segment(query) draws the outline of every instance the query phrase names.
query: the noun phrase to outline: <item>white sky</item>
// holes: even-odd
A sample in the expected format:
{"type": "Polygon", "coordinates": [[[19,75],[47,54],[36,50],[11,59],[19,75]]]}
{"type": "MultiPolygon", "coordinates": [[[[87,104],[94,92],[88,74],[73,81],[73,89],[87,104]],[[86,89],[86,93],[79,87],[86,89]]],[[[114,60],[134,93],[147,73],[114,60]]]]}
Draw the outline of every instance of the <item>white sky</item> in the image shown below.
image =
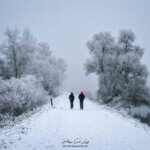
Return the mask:
{"type": "Polygon", "coordinates": [[[91,39],[93,34],[102,31],[108,31],[117,37],[119,30],[124,29],[130,29],[136,34],[137,38],[137,43],[145,49],[145,53],[142,61],[146,64],[150,72],[150,53],[149,49],[150,37],[150,0],[0,0],[0,41],[3,41],[4,38],[3,33],[6,27],[8,26],[12,28],[16,26],[22,29],[27,26],[30,28],[35,37],[37,37],[38,41],[45,42],[49,44],[51,49],[56,56],[63,57],[66,61],[68,65],[67,74],[67,78],[64,84],[64,90],[76,92],[88,90],[92,92],[96,91],[97,87],[97,80],[95,75],[91,75],[85,78],[85,72],[83,66],[84,63],[89,56],[88,50],[86,46],[86,42],[91,39]]]}

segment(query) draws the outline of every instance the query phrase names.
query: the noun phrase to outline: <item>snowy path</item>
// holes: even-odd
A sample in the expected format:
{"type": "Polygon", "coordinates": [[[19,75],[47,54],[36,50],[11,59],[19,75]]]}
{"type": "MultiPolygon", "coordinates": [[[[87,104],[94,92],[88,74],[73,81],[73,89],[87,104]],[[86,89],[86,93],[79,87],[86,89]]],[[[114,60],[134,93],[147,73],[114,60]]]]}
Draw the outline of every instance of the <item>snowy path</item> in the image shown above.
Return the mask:
{"type": "Polygon", "coordinates": [[[135,121],[122,117],[116,113],[113,113],[107,110],[88,100],[85,100],[85,110],[80,110],[77,97],[76,97],[75,101],[75,106],[74,110],[69,110],[68,95],[65,94],[55,99],[55,102],[57,102],[55,109],[51,109],[48,105],[44,106],[43,109],[18,125],[8,130],[6,130],[0,133],[0,138],[2,142],[9,144],[3,149],[7,148],[11,150],[59,150],[63,149],[72,150],[76,149],[78,150],[82,149],[83,150],[130,150],[150,150],[150,131],[138,124],[136,125],[135,121]],[[24,134],[20,132],[20,128],[27,128],[24,134]],[[63,145],[70,146],[88,146],[86,147],[63,147],[63,145]],[[68,143],[72,141],[74,143],[68,143]]]}

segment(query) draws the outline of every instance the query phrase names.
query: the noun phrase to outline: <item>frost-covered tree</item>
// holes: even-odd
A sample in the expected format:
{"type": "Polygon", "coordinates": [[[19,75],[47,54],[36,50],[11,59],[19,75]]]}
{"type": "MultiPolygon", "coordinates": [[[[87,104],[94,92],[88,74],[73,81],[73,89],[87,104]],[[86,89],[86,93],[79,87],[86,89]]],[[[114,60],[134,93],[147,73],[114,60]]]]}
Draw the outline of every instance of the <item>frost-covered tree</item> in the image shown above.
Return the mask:
{"type": "Polygon", "coordinates": [[[19,58],[18,58],[21,65],[20,71],[22,75],[27,74],[27,69],[31,62],[33,57],[33,55],[37,48],[37,40],[33,36],[29,28],[24,28],[23,32],[20,39],[20,43],[21,51],[19,55],[19,58]]]}
{"type": "Polygon", "coordinates": [[[5,33],[6,40],[1,44],[0,51],[0,56],[1,54],[0,61],[0,72],[4,79],[8,79],[12,77],[19,78],[24,74],[27,65],[30,61],[32,52],[35,50],[36,44],[36,43],[30,32],[30,31],[28,28],[24,29],[23,33],[24,34],[20,35],[19,29],[16,28],[13,30],[6,28],[5,33]]]}
{"type": "Polygon", "coordinates": [[[122,91],[123,98],[131,105],[137,106],[138,105],[144,104],[148,105],[150,104],[150,100],[149,89],[146,85],[146,81],[148,74],[148,73],[147,69],[145,65],[141,64],[141,59],[144,53],[144,50],[134,43],[135,41],[135,36],[133,32],[129,31],[120,31],[120,35],[118,41],[119,46],[122,52],[122,55],[120,55],[119,60],[121,68],[121,73],[123,84],[124,87],[122,91]]]}
{"type": "Polygon", "coordinates": [[[57,95],[59,92],[59,88],[61,84],[64,79],[64,74],[66,69],[66,65],[63,59],[60,58],[58,59],[53,56],[51,51],[50,50],[48,45],[46,44],[48,43],[38,43],[37,48],[37,49],[34,54],[34,56],[32,59],[31,63],[28,67],[29,73],[36,75],[37,78],[42,82],[43,86],[49,93],[50,94],[57,95]]]}
{"type": "Polygon", "coordinates": [[[93,36],[93,40],[89,41],[87,45],[90,51],[91,57],[92,58],[88,59],[85,65],[86,72],[87,74],[92,73],[96,73],[98,76],[99,89],[97,93],[98,97],[105,103],[117,104],[119,103],[123,106],[128,106],[126,107],[141,105],[150,105],[150,99],[149,90],[146,85],[146,81],[148,74],[147,70],[145,65],[141,64],[141,59],[144,52],[142,48],[141,48],[135,44],[135,34],[131,31],[120,31],[119,38],[115,41],[114,37],[112,37],[110,33],[104,33],[102,32],[93,36]]]}
{"type": "Polygon", "coordinates": [[[5,33],[6,38],[5,42],[1,45],[1,51],[4,58],[3,60],[0,60],[6,65],[3,65],[3,67],[6,66],[7,69],[8,67],[9,73],[10,76],[18,78],[19,74],[19,67],[20,63],[18,61],[18,54],[20,50],[19,39],[19,31],[16,27],[14,30],[10,30],[9,28],[6,28],[5,33]],[[7,62],[8,63],[4,63],[4,60],[7,62]]]}

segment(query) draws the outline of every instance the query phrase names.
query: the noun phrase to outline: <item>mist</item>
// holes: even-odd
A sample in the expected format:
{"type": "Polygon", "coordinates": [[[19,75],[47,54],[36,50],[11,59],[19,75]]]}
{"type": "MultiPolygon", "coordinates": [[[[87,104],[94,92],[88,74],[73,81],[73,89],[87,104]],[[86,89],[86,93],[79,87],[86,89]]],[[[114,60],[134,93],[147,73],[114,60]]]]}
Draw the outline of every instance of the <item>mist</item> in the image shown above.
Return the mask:
{"type": "MultiPolygon", "coordinates": [[[[42,42],[47,42],[50,46],[50,50],[52,50],[54,55],[64,58],[68,66],[66,74],[66,79],[62,87],[63,91],[79,93],[81,91],[89,91],[94,94],[98,88],[97,83],[97,76],[93,74],[86,77],[85,74],[84,64],[86,60],[89,56],[89,52],[86,44],[88,40],[92,39],[93,34],[98,33],[102,31],[106,31],[110,32],[117,37],[119,30],[124,29],[129,29],[133,31],[136,35],[138,44],[145,49],[145,53],[142,62],[147,65],[149,72],[150,70],[150,66],[149,59],[150,55],[149,48],[149,40],[150,32],[149,28],[150,24],[150,13],[149,8],[150,2],[147,0],[144,1],[140,0],[128,0],[124,1],[116,0],[112,1],[98,0],[90,1],[92,0],[78,0],[74,1],[64,0],[43,0],[45,1],[37,0],[15,0],[11,1],[5,0],[0,0],[0,17],[1,21],[0,32],[0,41],[3,41],[3,32],[7,26],[11,28],[18,27],[22,29],[25,27],[29,27],[34,35],[42,42]]],[[[150,77],[148,83],[150,83],[150,77]]]]}

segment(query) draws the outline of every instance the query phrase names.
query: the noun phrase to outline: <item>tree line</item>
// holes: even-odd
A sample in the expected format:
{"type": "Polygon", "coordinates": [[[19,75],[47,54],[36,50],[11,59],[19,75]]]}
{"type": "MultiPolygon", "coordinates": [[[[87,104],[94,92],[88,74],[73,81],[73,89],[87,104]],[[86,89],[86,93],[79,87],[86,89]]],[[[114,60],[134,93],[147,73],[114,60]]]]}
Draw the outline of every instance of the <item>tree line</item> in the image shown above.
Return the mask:
{"type": "Polygon", "coordinates": [[[48,95],[52,95],[55,96],[59,94],[59,89],[65,77],[66,65],[65,61],[61,58],[56,58],[52,53],[47,43],[38,42],[31,32],[29,28],[25,28],[21,33],[18,28],[12,29],[6,27],[4,34],[4,41],[0,45],[0,114],[18,115],[23,113],[45,103],[48,99],[48,95]]]}
{"type": "Polygon", "coordinates": [[[123,108],[128,111],[128,113],[134,116],[142,119],[149,118],[150,114],[150,91],[147,85],[147,81],[148,73],[147,69],[145,65],[141,63],[141,60],[145,50],[135,43],[136,37],[134,33],[130,30],[121,30],[117,38],[113,37],[110,32],[101,32],[97,34],[94,34],[93,39],[88,41],[87,44],[91,57],[87,61],[85,64],[85,69],[87,75],[91,73],[96,73],[98,77],[98,82],[99,88],[97,92],[97,98],[101,103],[106,104],[112,107],[123,108]]]}

